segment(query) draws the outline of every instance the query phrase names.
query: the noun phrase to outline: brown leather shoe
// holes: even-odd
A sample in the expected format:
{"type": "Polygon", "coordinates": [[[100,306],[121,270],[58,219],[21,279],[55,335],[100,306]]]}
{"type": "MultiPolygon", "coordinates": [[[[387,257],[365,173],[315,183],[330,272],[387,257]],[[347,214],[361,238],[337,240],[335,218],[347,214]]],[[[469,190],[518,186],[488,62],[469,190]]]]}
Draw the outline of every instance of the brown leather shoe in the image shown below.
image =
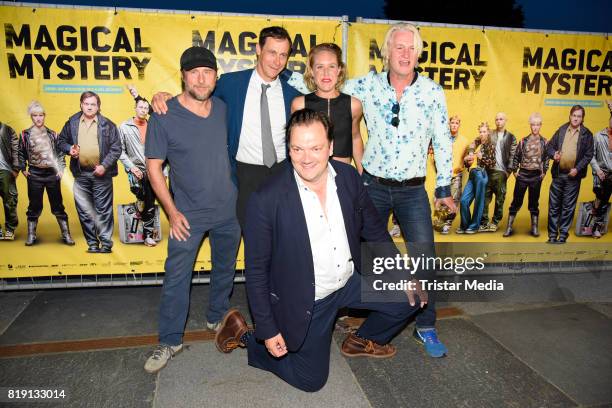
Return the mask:
{"type": "Polygon", "coordinates": [[[245,347],[247,346],[240,341],[242,335],[247,332],[248,327],[244,318],[237,309],[230,309],[226,314],[220,326],[217,331],[215,338],[215,345],[220,352],[229,353],[238,347],[245,347]]]}
{"type": "Polygon", "coordinates": [[[388,358],[392,357],[396,354],[397,350],[392,344],[381,345],[374,342],[374,341],[361,338],[353,334],[350,334],[343,343],[341,349],[342,354],[347,357],[355,357],[362,356],[376,358],[388,358]]]}

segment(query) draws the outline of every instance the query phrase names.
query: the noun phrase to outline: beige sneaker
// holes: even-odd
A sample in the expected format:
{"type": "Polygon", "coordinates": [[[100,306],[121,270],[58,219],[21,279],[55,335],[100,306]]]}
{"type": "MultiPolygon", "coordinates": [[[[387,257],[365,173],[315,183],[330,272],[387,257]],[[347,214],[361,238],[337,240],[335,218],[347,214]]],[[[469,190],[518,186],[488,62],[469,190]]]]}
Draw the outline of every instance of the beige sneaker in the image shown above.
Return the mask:
{"type": "Polygon", "coordinates": [[[148,247],[154,247],[158,244],[157,243],[153,238],[149,237],[146,237],[144,241],[144,245],[148,247]]]}
{"type": "Polygon", "coordinates": [[[496,232],[498,228],[497,224],[491,223],[493,222],[489,222],[486,224],[481,224],[478,230],[478,232],[496,232]]]}
{"type": "Polygon", "coordinates": [[[156,373],[162,369],[167,365],[168,361],[178,354],[183,350],[183,345],[181,344],[177,346],[170,346],[161,344],[156,347],[153,353],[147,360],[144,366],[145,371],[151,374],[156,373]]]}
{"type": "Polygon", "coordinates": [[[13,231],[9,230],[6,230],[4,233],[4,235],[3,239],[6,240],[12,241],[15,239],[15,235],[13,231]]]}

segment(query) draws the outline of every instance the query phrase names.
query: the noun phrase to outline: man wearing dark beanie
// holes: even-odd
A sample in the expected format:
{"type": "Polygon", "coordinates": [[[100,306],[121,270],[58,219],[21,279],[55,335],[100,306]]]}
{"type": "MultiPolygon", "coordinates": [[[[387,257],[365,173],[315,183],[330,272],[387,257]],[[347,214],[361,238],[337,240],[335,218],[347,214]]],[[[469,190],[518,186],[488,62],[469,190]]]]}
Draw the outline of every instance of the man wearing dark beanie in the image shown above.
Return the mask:
{"type": "Polygon", "coordinates": [[[206,327],[213,330],[229,308],[229,297],[232,289],[235,270],[236,256],[240,239],[240,231],[235,211],[237,192],[231,178],[230,165],[227,149],[226,103],[212,95],[217,79],[217,60],[210,51],[202,47],[191,47],[182,54],[180,61],[183,92],[167,102],[168,112],[164,115],[152,114],[147,129],[145,145],[146,167],[151,185],[168,216],[170,227],[165,273],[160,305],[159,324],[159,345],[145,364],[145,371],[155,373],[165,367],[168,361],[183,349],[182,341],[189,305],[190,286],[195,260],[204,236],[209,233],[213,261],[210,284],[211,288],[206,327]],[[167,160],[170,166],[171,195],[162,172],[162,165],[167,160]]]}

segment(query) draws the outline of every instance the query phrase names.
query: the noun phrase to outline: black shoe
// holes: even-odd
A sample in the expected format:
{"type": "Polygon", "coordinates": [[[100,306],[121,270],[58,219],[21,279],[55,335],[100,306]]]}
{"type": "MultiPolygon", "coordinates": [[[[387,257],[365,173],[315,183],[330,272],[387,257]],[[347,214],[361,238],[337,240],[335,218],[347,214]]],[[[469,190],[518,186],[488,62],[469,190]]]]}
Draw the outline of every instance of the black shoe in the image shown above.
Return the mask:
{"type": "Polygon", "coordinates": [[[565,244],[567,239],[568,238],[562,237],[561,237],[557,239],[556,243],[559,244],[565,244]]]}
{"type": "Polygon", "coordinates": [[[546,242],[546,243],[551,244],[555,244],[557,243],[557,239],[555,238],[551,238],[553,237],[549,238],[546,242]]]}
{"type": "Polygon", "coordinates": [[[106,246],[102,246],[100,250],[99,249],[99,253],[112,253],[112,251],[111,247],[106,246]]]}
{"type": "Polygon", "coordinates": [[[88,253],[99,253],[101,252],[99,247],[96,245],[90,245],[87,250],[88,253]]]}

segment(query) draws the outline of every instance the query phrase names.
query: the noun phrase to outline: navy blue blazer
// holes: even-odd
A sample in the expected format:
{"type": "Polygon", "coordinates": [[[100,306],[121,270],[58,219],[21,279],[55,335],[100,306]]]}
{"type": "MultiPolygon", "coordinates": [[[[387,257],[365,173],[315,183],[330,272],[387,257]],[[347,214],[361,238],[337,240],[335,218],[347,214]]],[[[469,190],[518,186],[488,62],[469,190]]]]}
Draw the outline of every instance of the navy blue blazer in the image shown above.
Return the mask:
{"type": "MultiPolygon", "coordinates": [[[[252,194],[247,206],[246,224],[243,233],[245,244],[246,285],[250,305],[256,328],[255,337],[266,340],[281,333],[290,352],[299,349],[305,338],[314,306],[315,290],[313,261],[306,221],[291,163],[289,159],[280,171],[266,180],[256,192],[252,194]]],[[[392,243],[391,238],[368,194],[358,173],[352,166],[333,160],[329,161],[337,173],[335,178],[339,200],[343,215],[351,254],[357,273],[361,265],[360,237],[369,242],[392,243]]]]}
{"type": "MultiPolygon", "coordinates": [[[[245,101],[249,82],[254,69],[250,69],[223,74],[220,76],[213,94],[223,100],[227,106],[228,138],[228,148],[232,170],[233,178],[235,182],[236,156],[238,150],[243,118],[245,101]]],[[[289,85],[287,82],[291,76],[291,72],[285,69],[279,76],[282,88],[286,115],[287,121],[290,116],[291,103],[296,96],[302,95],[299,91],[289,85]]]]}

